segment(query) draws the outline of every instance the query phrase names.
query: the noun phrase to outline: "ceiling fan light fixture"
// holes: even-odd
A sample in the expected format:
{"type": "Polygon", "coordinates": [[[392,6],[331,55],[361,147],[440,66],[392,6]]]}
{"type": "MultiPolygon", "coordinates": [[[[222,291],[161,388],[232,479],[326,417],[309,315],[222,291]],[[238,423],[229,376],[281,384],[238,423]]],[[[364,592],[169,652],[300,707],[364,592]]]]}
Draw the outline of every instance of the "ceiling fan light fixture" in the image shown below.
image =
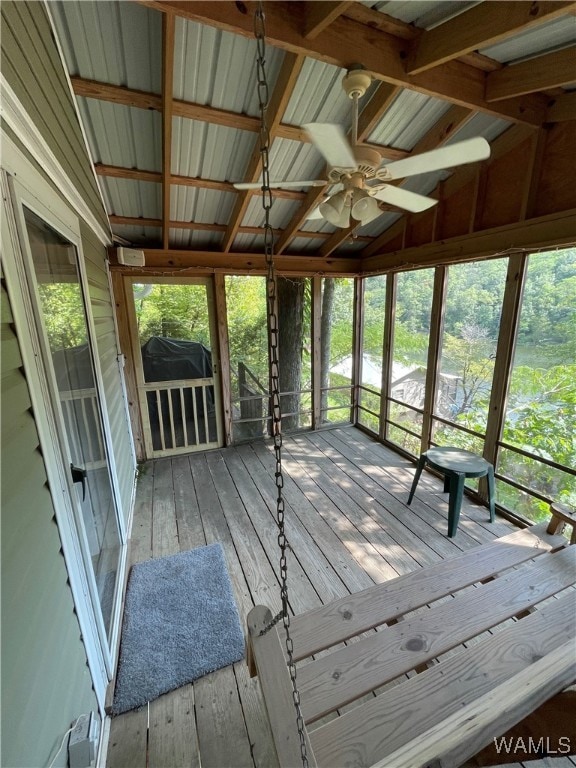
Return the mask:
{"type": "Polygon", "coordinates": [[[370,194],[364,190],[354,190],[352,202],[351,214],[354,219],[358,221],[363,225],[368,223],[378,217],[381,213],[378,202],[370,194]]]}
{"type": "Polygon", "coordinates": [[[337,227],[345,228],[349,225],[350,210],[350,206],[348,198],[348,191],[342,190],[329,198],[329,199],[320,204],[319,209],[323,217],[331,224],[337,227]]]}

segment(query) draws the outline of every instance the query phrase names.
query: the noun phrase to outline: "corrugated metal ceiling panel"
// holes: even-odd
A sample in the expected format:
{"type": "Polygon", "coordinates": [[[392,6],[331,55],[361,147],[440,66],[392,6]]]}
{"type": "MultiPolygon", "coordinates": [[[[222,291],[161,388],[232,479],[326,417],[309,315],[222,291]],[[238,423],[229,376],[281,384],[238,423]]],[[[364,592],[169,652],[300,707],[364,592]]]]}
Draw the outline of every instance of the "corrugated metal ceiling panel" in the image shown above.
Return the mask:
{"type": "Polygon", "coordinates": [[[223,234],[219,232],[184,230],[171,228],[169,232],[169,238],[171,247],[180,248],[185,248],[189,247],[197,249],[202,248],[209,250],[217,249],[220,246],[223,234]]]}
{"type": "Polygon", "coordinates": [[[295,253],[293,254],[316,252],[319,250],[322,241],[315,239],[300,237],[301,238],[296,238],[290,242],[290,246],[287,253],[295,253]]]}
{"type": "Polygon", "coordinates": [[[149,182],[144,182],[108,177],[99,177],[100,184],[108,213],[127,217],[150,218],[159,219],[161,215],[161,185],[149,182]]]}
{"type": "Polygon", "coordinates": [[[173,118],[172,152],[172,172],[175,174],[221,181],[237,181],[242,180],[256,140],[256,134],[229,127],[217,125],[181,118],[173,118]]]}
{"type": "MultiPolygon", "coordinates": [[[[270,210],[270,223],[273,228],[284,228],[289,222],[298,209],[300,204],[299,201],[275,198],[272,206],[270,210]]],[[[263,227],[265,218],[261,195],[257,194],[252,196],[247,208],[244,218],[241,226],[263,227]]]]}
{"type": "Polygon", "coordinates": [[[385,0],[381,2],[371,2],[365,3],[374,9],[423,29],[429,29],[465,11],[478,3],[466,0],[385,0]]]}
{"type": "Polygon", "coordinates": [[[70,74],[98,81],[154,93],[161,93],[161,14],[136,2],[63,2],[59,0],[50,4],[70,74]]]}
{"type": "MultiPolygon", "coordinates": [[[[382,215],[357,230],[357,234],[362,235],[368,235],[374,237],[379,235],[393,224],[397,220],[401,217],[401,213],[391,212],[384,212],[382,215]]],[[[363,247],[366,247],[366,243],[362,243],[363,247]]]]}
{"type": "Polygon", "coordinates": [[[540,25],[535,28],[527,30],[497,44],[480,50],[482,54],[499,62],[508,64],[530,58],[535,55],[566,47],[576,43],[576,21],[573,16],[565,16],[540,25]]]}
{"type": "MultiPolygon", "coordinates": [[[[254,39],[232,34],[177,17],[175,31],[174,98],[255,116],[259,114],[255,60],[256,46],[254,39]]],[[[267,79],[272,93],[284,56],[283,52],[268,45],[266,52],[267,79]]]]}
{"type": "Polygon", "coordinates": [[[412,91],[402,90],[394,100],[380,122],[369,137],[369,141],[387,146],[393,146],[400,149],[411,150],[417,143],[449,109],[451,105],[447,102],[412,91]]]}
{"type": "Polygon", "coordinates": [[[311,122],[320,122],[337,123],[343,126],[345,130],[349,130],[351,123],[351,102],[343,91],[341,81],[347,70],[306,57],[295,88],[285,111],[283,122],[295,125],[300,125],[311,122]]]}
{"type": "Polygon", "coordinates": [[[236,198],[236,194],[232,192],[222,192],[209,189],[184,186],[172,186],[171,193],[171,219],[175,221],[193,221],[206,224],[228,224],[236,198]]]}
{"type": "Polygon", "coordinates": [[[160,245],[161,240],[161,232],[160,228],[154,227],[145,227],[122,225],[113,225],[113,233],[129,243],[136,245],[143,243],[160,245]]]}
{"type": "Polygon", "coordinates": [[[160,113],[97,100],[78,97],[79,110],[86,133],[92,158],[94,162],[144,170],[161,171],[161,118],[160,113]]]}
{"type": "MultiPolygon", "coordinates": [[[[269,154],[271,180],[278,181],[291,181],[321,179],[325,178],[326,163],[316,148],[311,144],[306,144],[286,139],[276,138],[271,146],[269,154]]],[[[301,187],[302,191],[309,187],[301,187]]]]}
{"type": "Polygon", "coordinates": [[[446,145],[451,144],[478,136],[486,138],[490,143],[511,126],[511,122],[482,113],[477,113],[447,140],[446,145]]]}

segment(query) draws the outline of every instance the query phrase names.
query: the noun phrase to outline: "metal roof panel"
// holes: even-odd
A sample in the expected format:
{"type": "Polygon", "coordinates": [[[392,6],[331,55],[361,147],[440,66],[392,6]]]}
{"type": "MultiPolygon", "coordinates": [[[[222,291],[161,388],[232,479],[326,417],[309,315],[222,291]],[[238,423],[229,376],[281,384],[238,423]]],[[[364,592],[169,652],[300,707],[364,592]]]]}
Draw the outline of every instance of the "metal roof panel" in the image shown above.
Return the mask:
{"type": "Polygon", "coordinates": [[[573,16],[564,16],[539,25],[535,28],[529,29],[490,47],[480,49],[480,53],[503,64],[518,63],[523,60],[555,50],[567,47],[576,43],[576,21],[573,16]]]}
{"type": "Polygon", "coordinates": [[[161,14],[136,2],[109,1],[95,2],[67,2],[60,0],[49,3],[70,74],[89,79],[153,93],[161,93],[161,14]]]}
{"type": "Polygon", "coordinates": [[[234,181],[242,180],[256,140],[256,134],[228,127],[178,117],[173,119],[172,142],[172,170],[173,174],[223,181],[227,180],[234,181]]]}
{"type": "Polygon", "coordinates": [[[369,141],[387,146],[391,146],[410,151],[417,143],[450,108],[450,103],[413,91],[404,89],[398,94],[376,127],[369,136],[369,141]]]}
{"type": "Polygon", "coordinates": [[[108,214],[112,214],[130,217],[159,219],[161,215],[161,185],[155,183],[138,181],[111,177],[99,177],[100,184],[108,214]]]}
{"type": "MultiPolygon", "coordinates": [[[[232,34],[177,17],[175,29],[175,60],[173,93],[174,98],[254,116],[259,114],[255,58],[256,54],[256,44],[254,39],[232,34]]],[[[272,92],[284,58],[283,51],[268,46],[266,61],[269,86],[272,92]]]]}

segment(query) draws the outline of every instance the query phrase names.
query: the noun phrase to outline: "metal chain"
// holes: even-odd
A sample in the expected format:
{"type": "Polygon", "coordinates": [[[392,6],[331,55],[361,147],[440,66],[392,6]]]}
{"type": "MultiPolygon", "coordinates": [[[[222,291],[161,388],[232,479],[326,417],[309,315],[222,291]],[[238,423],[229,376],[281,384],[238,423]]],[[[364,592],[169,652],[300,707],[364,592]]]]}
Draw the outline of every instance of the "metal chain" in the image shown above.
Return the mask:
{"type": "Polygon", "coordinates": [[[267,268],[267,303],[269,330],[269,366],[272,426],[275,460],[275,480],[277,492],[276,509],[280,555],[281,611],[260,633],[265,633],[281,619],[285,630],[285,643],[289,673],[292,685],[292,694],[300,743],[301,757],[303,768],[308,768],[307,746],[299,692],[297,686],[297,673],[293,653],[293,642],[291,637],[288,593],[287,540],[285,533],[285,507],[283,493],[281,413],[278,354],[277,285],[273,257],[274,236],[270,220],[270,212],[273,202],[270,185],[269,166],[270,135],[267,125],[267,112],[269,101],[269,88],[266,71],[265,17],[261,0],[259,0],[254,19],[254,32],[257,44],[257,78],[260,115],[260,151],[262,170],[262,204],[265,216],[264,233],[264,251],[267,268]]]}

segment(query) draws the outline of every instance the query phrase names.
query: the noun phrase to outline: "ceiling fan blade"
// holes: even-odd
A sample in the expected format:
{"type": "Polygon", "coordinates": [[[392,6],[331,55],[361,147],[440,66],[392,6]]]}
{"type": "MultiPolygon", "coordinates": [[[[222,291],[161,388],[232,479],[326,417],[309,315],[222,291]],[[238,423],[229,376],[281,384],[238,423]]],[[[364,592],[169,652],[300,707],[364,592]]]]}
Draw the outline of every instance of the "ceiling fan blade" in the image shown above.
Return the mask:
{"type": "MultiPolygon", "coordinates": [[[[327,185],[327,180],[315,180],[287,181],[270,182],[270,188],[288,188],[308,186],[318,187],[327,185]]],[[[262,189],[262,182],[252,183],[244,182],[242,183],[234,183],[233,187],[239,190],[243,190],[262,189]]]]}
{"type": "Polygon", "coordinates": [[[392,179],[406,178],[413,175],[451,168],[456,166],[487,159],[490,155],[490,145],[483,137],[476,137],[427,152],[390,163],[383,166],[391,175],[392,179]]]}
{"type": "Polygon", "coordinates": [[[415,213],[423,211],[435,205],[439,201],[432,199],[397,186],[386,185],[374,193],[372,197],[387,203],[415,213]]]}
{"type": "Polygon", "coordinates": [[[302,126],[306,131],[319,152],[323,155],[329,166],[341,168],[345,168],[356,169],[357,163],[350,145],[340,125],[324,123],[310,123],[302,126]]]}

